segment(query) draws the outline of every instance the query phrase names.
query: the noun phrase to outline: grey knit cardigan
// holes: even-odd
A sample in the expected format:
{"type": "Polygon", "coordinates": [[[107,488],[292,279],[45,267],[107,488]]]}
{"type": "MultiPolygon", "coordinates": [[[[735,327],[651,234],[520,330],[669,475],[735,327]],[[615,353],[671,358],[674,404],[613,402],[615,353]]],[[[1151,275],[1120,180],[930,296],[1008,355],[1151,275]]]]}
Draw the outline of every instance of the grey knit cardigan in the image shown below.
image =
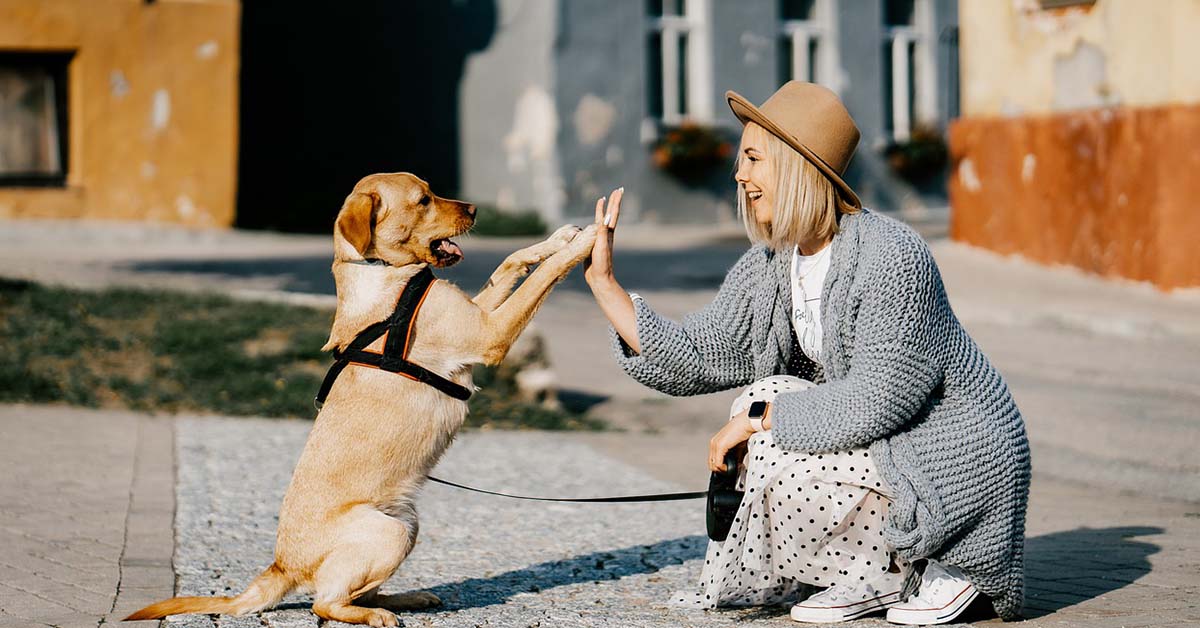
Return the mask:
{"type": "Polygon", "coordinates": [[[791,322],[790,251],[775,253],[762,243],[751,247],[729,271],[713,302],[677,323],[658,315],[641,299],[633,299],[641,354],[635,354],[610,325],[609,334],[618,363],[630,376],[649,387],[676,396],[703,394],[743,386],[770,375],[800,371],[822,383],[813,389],[777,395],[772,406],[772,434],[778,445],[790,450],[821,452],[868,446],[879,470],[896,495],[883,532],[886,540],[906,559],[932,558],[961,569],[1006,620],[1018,617],[1024,601],[1024,528],[1030,476],[1030,455],[1023,421],[1005,383],[954,316],[930,250],[918,234],[902,223],[867,209],[841,218],[822,292],[821,322],[824,332],[820,368],[805,372],[794,365],[807,361],[794,343],[791,322]]]}

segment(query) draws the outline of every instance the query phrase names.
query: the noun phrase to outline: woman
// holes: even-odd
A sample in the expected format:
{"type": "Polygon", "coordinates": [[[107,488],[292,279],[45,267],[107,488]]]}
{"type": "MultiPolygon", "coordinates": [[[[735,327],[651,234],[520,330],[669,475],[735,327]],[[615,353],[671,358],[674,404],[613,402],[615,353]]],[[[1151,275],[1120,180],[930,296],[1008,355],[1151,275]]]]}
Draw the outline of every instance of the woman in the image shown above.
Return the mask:
{"type": "Polygon", "coordinates": [[[730,91],[727,100],[744,127],[736,175],[739,211],[753,245],[728,273],[713,303],[675,323],[657,314],[641,297],[625,293],[613,275],[611,248],[622,191],[595,205],[600,230],[585,276],[608,321],[616,359],[628,374],[649,387],[674,395],[694,395],[749,385],[731,408],[732,419],[710,440],[709,467],[722,470],[725,452],[745,444],[745,496],[727,541],[710,545],[698,593],[675,600],[704,606],[775,603],[794,600],[802,584],[828,588],[797,601],[790,615],[798,621],[835,622],[886,610],[895,623],[922,624],[951,622],[981,592],[1003,619],[1016,618],[1023,604],[1023,542],[1030,464],[1023,422],[1004,382],[955,318],[927,244],[908,226],[865,209],[842,176],[860,137],[855,124],[835,94],[820,86],[792,81],[782,87],[759,108],[730,91]]]}

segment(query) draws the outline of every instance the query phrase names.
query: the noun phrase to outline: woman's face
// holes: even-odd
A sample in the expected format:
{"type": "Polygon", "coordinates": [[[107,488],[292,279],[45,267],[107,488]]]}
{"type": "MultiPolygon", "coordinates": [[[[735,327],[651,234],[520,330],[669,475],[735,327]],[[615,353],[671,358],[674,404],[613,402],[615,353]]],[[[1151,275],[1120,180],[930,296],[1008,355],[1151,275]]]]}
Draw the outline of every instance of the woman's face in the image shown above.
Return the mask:
{"type": "Polygon", "coordinates": [[[774,169],[768,161],[767,152],[767,131],[752,121],[745,125],[741,141],[741,154],[738,168],[735,174],[735,179],[743,188],[747,196],[751,215],[760,224],[769,226],[773,218],[775,182],[774,169]]]}

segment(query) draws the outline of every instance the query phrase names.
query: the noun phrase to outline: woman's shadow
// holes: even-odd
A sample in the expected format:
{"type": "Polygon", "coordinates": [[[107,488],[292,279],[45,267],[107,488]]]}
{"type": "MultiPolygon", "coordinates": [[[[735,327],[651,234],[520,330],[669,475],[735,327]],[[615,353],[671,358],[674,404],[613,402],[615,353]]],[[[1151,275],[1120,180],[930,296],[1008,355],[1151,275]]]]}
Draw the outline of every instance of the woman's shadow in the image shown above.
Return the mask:
{"type": "Polygon", "coordinates": [[[1047,534],[1027,539],[1025,555],[1026,565],[1026,600],[1024,616],[1028,618],[1040,617],[1122,588],[1152,571],[1148,557],[1162,549],[1158,545],[1138,538],[1165,533],[1163,528],[1147,526],[1128,526],[1096,529],[1084,528],[1047,534]]]}

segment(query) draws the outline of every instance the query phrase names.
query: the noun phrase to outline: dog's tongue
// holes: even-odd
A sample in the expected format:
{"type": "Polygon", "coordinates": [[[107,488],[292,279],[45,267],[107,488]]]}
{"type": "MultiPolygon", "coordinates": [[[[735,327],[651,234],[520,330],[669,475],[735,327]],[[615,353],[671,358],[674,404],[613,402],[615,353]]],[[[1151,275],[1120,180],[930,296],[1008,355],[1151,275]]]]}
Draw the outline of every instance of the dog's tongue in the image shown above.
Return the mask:
{"type": "Polygon", "coordinates": [[[446,239],[441,241],[439,245],[439,250],[448,254],[460,257],[465,256],[462,250],[457,244],[450,240],[446,239]]]}

